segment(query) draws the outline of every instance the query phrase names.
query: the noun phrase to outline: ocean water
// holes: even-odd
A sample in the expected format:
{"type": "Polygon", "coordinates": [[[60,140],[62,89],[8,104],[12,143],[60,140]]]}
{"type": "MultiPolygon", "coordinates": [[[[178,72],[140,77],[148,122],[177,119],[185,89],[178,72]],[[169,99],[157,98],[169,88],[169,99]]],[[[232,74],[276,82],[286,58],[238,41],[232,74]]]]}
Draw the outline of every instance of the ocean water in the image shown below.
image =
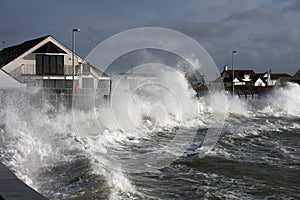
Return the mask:
{"type": "MultiPolygon", "coordinates": [[[[300,199],[300,87],[296,84],[290,84],[286,87],[278,89],[264,99],[249,101],[242,101],[234,97],[217,94],[211,94],[209,101],[193,97],[193,92],[180,75],[176,80],[182,86],[174,99],[171,93],[156,91],[162,88],[145,86],[141,91],[136,90],[129,98],[128,104],[124,105],[118,96],[113,114],[109,112],[110,106],[99,107],[90,111],[68,110],[62,107],[58,109],[46,103],[40,108],[23,99],[10,96],[4,98],[5,105],[1,109],[1,138],[0,143],[1,161],[15,173],[23,181],[50,199],[196,199],[300,199]],[[198,157],[203,142],[209,130],[221,133],[214,147],[205,151],[205,157],[198,157]],[[189,144],[182,151],[180,140],[173,140],[177,135],[189,137],[189,144]],[[224,126],[213,127],[214,122],[219,120],[224,117],[224,126]],[[172,162],[163,162],[164,156],[173,155],[172,162]],[[215,106],[221,98],[225,98],[225,106],[215,106]],[[179,110],[175,105],[178,99],[182,102],[179,110]],[[127,114],[122,113],[125,105],[127,114]],[[155,163],[157,160],[163,164],[155,163]]],[[[163,82],[169,90],[176,91],[179,86],[172,83],[163,82]]],[[[119,92],[115,95],[126,95],[119,92]]]]}

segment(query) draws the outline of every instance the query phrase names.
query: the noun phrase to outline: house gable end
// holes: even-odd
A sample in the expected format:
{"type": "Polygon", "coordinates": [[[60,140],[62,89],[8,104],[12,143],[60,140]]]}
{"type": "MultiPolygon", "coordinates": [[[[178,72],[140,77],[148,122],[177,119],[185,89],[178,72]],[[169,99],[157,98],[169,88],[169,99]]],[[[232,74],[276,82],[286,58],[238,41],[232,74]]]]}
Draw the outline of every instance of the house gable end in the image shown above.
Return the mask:
{"type": "Polygon", "coordinates": [[[234,78],[233,82],[237,83],[238,82],[243,82],[238,78],[234,78]]]}
{"type": "Polygon", "coordinates": [[[42,46],[38,48],[38,49],[33,52],[34,53],[61,53],[66,54],[66,52],[52,42],[48,41],[50,42],[48,42],[42,46]]]}
{"type": "Polygon", "coordinates": [[[255,81],[254,86],[261,86],[265,87],[266,85],[266,81],[264,80],[265,79],[260,77],[255,81]]]}
{"type": "MultiPolygon", "coordinates": [[[[35,53],[41,50],[43,50],[47,51],[48,46],[49,47],[48,51],[56,51],[56,53],[60,52],[64,52],[64,54],[68,54],[69,58],[67,59],[72,59],[71,54],[72,56],[72,51],[70,50],[50,35],[45,37],[39,38],[38,43],[36,43],[20,55],[12,60],[7,64],[3,66],[2,67],[3,70],[9,73],[13,71],[19,67],[26,62],[23,60],[30,60],[35,59],[34,56],[35,53]],[[51,44],[50,46],[47,44],[51,44]]],[[[78,55],[75,55],[75,59],[79,62],[83,62],[83,58],[82,60],[78,55]]],[[[44,52],[42,53],[46,53],[48,52],[44,52]]]]}
{"type": "Polygon", "coordinates": [[[14,60],[19,57],[30,49],[38,44],[50,36],[45,36],[39,38],[23,42],[23,43],[13,46],[5,48],[4,49],[0,51],[0,69],[14,60]]]}

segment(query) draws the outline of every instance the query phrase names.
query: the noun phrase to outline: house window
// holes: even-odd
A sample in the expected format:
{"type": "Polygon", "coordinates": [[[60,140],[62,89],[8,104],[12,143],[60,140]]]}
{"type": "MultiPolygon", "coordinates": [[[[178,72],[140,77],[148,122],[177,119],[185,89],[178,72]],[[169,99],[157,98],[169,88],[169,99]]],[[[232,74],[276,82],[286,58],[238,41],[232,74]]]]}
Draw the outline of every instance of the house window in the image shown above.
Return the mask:
{"type": "Polygon", "coordinates": [[[83,64],[83,73],[90,73],[90,66],[85,64],[84,66],[83,64]]]}
{"type": "Polygon", "coordinates": [[[48,75],[49,73],[49,56],[44,56],[43,59],[43,67],[44,73],[42,73],[48,75]]]}
{"type": "Polygon", "coordinates": [[[52,80],[46,79],[48,80],[43,80],[43,87],[46,88],[60,88],[58,89],[68,88],[68,89],[73,87],[73,81],[71,80],[52,80]]]}
{"type": "Polygon", "coordinates": [[[65,88],[73,88],[73,81],[71,80],[65,80],[65,88]]]}
{"type": "Polygon", "coordinates": [[[64,60],[62,55],[36,55],[36,74],[39,75],[64,75],[64,60]]]}

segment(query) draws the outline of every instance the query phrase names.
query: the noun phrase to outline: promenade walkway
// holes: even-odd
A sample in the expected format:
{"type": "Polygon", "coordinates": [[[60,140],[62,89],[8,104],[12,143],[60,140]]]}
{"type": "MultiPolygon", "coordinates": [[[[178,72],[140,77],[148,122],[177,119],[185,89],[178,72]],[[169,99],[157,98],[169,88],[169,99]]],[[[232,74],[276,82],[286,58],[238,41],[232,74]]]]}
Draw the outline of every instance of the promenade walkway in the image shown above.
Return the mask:
{"type": "Polygon", "coordinates": [[[4,165],[0,162],[0,200],[2,199],[7,200],[45,200],[48,198],[46,198],[31,188],[20,180],[4,165]]]}

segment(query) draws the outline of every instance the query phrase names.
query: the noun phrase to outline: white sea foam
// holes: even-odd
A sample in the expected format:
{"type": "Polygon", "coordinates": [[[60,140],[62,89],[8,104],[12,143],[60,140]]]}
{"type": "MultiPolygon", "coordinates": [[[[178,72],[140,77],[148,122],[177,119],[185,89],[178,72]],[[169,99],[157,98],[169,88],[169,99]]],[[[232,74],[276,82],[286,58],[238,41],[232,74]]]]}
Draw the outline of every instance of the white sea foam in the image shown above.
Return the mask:
{"type": "Polygon", "coordinates": [[[184,120],[192,118],[198,115],[198,111],[197,109],[198,103],[195,94],[188,84],[184,76],[181,72],[165,67],[167,66],[156,64],[147,64],[134,68],[134,73],[129,73],[116,78],[112,94],[112,111],[116,122],[122,130],[131,130],[134,128],[140,128],[141,123],[144,123],[144,119],[151,119],[155,126],[164,126],[184,120]]]}
{"type": "Polygon", "coordinates": [[[279,88],[275,90],[273,94],[266,99],[266,100],[268,104],[263,111],[263,112],[267,113],[271,115],[279,116],[282,115],[286,115],[299,116],[300,114],[299,105],[300,107],[300,87],[298,84],[294,83],[288,83],[286,87],[279,88]]]}
{"type": "MultiPolygon", "coordinates": [[[[143,139],[150,139],[151,135],[158,131],[171,131],[174,126],[185,126],[184,121],[188,121],[187,127],[202,125],[202,121],[196,119],[198,111],[197,107],[199,103],[195,97],[184,76],[178,72],[170,71],[165,71],[164,76],[156,78],[160,82],[149,82],[140,89],[138,84],[131,93],[127,90],[122,91],[116,99],[116,110],[111,111],[110,107],[102,107],[86,112],[75,110],[71,112],[55,112],[53,115],[53,107],[49,104],[45,103],[41,109],[38,109],[24,101],[18,105],[11,103],[2,110],[5,115],[2,120],[5,125],[5,131],[4,136],[2,133],[3,142],[2,149],[4,153],[1,159],[7,165],[16,172],[17,175],[28,184],[37,190],[41,190],[42,182],[47,182],[40,177],[39,172],[44,168],[73,160],[78,156],[88,157],[92,165],[93,173],[104,176],[111,191],[111,199],[122,199],[124,194],[128,197],[138,194],[134,186],[128,178],[119,160],[119,154],[126,151],[126,145],[137,144],[143,139]],[[124,108],[124,95],[128,99],[125,111],[124,108]],[[127,116],[131,117],[131,123],[127,123],[127,116]],[[77,152],[75,156],[72,152],[77,152]],[[123,126],[120,128],[120,122],[123,126]]],[[[56,195],[62,195],[59,190],[56,195]]]]}
{"type": "MultiPolygon", "coordinates": [[[[1,159],[8,166],[15,171],[20,178],[36,189],[41,189],[39,172],[43,167],[52,166],[56,164],[76,159],[76,155],[69,153],[75,151],[80,155],[87,157],[91,160],[93,173],[103,175],[111,189],[111,199],[122,199],[124,194],[130,199],[132,195],[139,194],[136,188],[127,176],[127,172],[119,161],[124,152],[128,153],[127,145],[138,144],[145,140],[151,140],[152,135],[158,132],[172,132],[174,127],[194,128],[201,127],[210,127],[206,125],[216,120],[218,116],[227,117],[229,112],[229,123],[233,122],[238,124],[241,119],[256,116],[255,112],[249,108],[246,102],[241,101],[234,97],[225,96],[222,92],[211,93],[208,101],[198,100],[194,97],[194,93],[181,73],[177,71],[166,71],[162,74],[155,74],[156,83],[151,79],[131,88],[123,82],[115,95],[113,111],[110,106],[103,106],[88,112],[74,110],[70,112],[59,112],[49,116],[49,112],[54,108],[46,103],[41,110],[27,104],[21,105],[10,104],[1,110],[3,115],[1,123],[5,124],[5,131],[2,135],[2,149],[3,153],[1,159]],[[221,103],[224,98],[226,104],[221,103]]],[[[276,90],[273,96],[266,100],[268,103],[259,114],[264,116],[281,114],[296,116],[300,115],[299,107],[300,101],[300,86],[290,83],[286,88],[276,90]]],[[[266,121],[265,125],[255,126],[249,124],[248,128],[241,129],[240,136],[244,137],[249,134],[256,135],[265,130],[275,130],[293,128],[299,128],[299,124],[294,123],[294,127],[288,127],[280,122],[274,123],[266,121]]],[[[223,153],[229,157],[229,152],[223,153]]]]}

